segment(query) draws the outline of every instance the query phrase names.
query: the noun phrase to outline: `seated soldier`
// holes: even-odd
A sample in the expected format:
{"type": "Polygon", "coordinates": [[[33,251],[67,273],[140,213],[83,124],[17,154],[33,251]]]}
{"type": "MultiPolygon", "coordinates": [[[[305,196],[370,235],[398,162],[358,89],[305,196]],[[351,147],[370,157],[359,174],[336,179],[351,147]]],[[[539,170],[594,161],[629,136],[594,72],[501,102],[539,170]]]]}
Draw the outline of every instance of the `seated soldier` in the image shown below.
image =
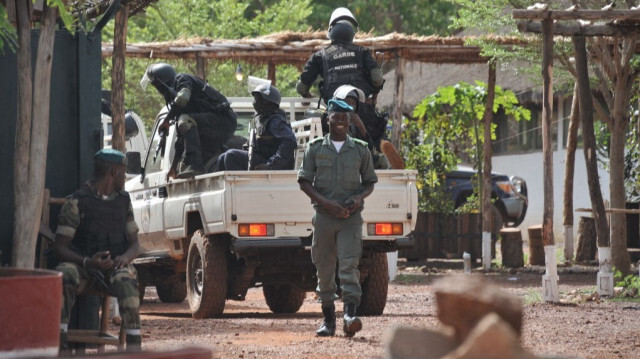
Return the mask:
{"type": "Polygon", "coordinates": [[[350,105],[354,110],[349,112],[350,121],[349,136],[368,142],[367,143],[372,155],[374,165],[374,169],[387,169],[391,168],[385,155],[379,151],[379,149],[374,146],[374,140],[371,136],[364,123],[360,117],[358,112],[365,99],[362,91],[357,88],[350,85],[341,85],[334,93],[334,99],[338,99],[344,101],[350,105]]]}
{"type": "Polygon", "coordinates": [[[219,156],[215,171],[236,170],[282,170],[293,169],[295,162],[294,153],[297,147],[296,139],[291,127],[287,122],[285,112],[280,107],[281,96],[278,90],[273,86],[262,83],[251,92],[254,98],[253,106],[257,113],[258,121],[255,131],[254,147],[250,159],[248,151],[235,149],[229,150],[219,156]],[[249,159],[252,163],[249,169],[249,159]]]}

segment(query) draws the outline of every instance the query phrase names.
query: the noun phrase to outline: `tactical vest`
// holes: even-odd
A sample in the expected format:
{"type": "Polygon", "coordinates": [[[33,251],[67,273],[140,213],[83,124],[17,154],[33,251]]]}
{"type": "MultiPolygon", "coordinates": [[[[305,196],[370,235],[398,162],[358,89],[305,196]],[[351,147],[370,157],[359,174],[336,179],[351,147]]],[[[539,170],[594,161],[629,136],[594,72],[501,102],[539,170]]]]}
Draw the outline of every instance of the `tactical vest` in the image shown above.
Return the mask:
{"type": "Polygon", "coordinates": [[[269,127],[269,123],[279,117],[286,122],[284,110],[279,109],[267,115],[266,115],[264,119],[260,119],[256,127],[256,143],[255,152],[267,159],[275,155],[279,146],[280,146],[281,140],[275,137],[271,132],[269,127]]]}
{"type": "MultiPolygon", "coordinates": [[[[230,111],[230,105],[226,97],[199,77],[187,74],[180,74],[177,76],[187,78],[191,86],[191,97],[186,107],[182,113],[194,113],[211,112],[218,113],[230,111]]],[[[174,87],[176,84],[174,81],[174,87]]]]}
{"type": "Polygon", "coordinates": [[[322,51],[323,69],[322,78],[323,76],[322,95],[326,102],[333,97],[335,90],[342,85],[348,84],[361,89],[367,96],[374,90],[367,80],[367,76],[363,67],[363,51],[368,51],[360,46],[349,44],[341,44],[339,45],[332,45],[326,48],[322,51]]]}
{"type": "Polygon", "coordinates": [[[128,193],[123,191],[119,192],[115,199],[107,201],[96,198],[88,187],[83,187],[75,193],[78,199],[78,208],[80,216],[80,223],[73,241],[73,245],[84,255],[91,256],[100,251],[110,251],[111,256],[113,257],[123,254],[128,248],[126,228],[128,210],[130,201],[128,193]]]}

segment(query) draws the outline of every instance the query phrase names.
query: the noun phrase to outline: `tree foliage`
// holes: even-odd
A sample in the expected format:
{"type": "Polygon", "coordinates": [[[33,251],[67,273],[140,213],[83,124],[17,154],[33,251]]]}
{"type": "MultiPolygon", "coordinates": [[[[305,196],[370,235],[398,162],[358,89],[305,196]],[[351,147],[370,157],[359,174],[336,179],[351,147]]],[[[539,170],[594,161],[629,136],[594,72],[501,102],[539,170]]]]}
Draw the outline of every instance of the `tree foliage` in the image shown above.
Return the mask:
{"type": "MultiPolygon", "coordinates": [[[[418,170],[419,176],[417,183],[420,194],[420,210],[431,211],[451,210],[453,205],[444,192],[445,173],[454,169],[456,165],[466,160],[478,166],[482,161],[482,146],[484,139],[482,124],[487,94],[487,84],[478,81],[473,85],[463,82],[450,86],[438,88],[437,92],[427,97],[415,107],[413,114],[414,120],[405,122],[406,128],[403,134],[403,148],[406,154],[408,167],[418,170]]],[[[501,111],[517,120],[530,120],[530,112],[519,105],[514,93],[496,86],[493,113],[501,111]]],[[[491,130],[492,139],[495,139],[495,123],[491,130]]]]}
{"type": "Polygon", "coordinates": [[[360,31],[369,32],[378,35],[386,34],[392,32],[399,32],[408,34],[429,35],[435,34],[442,35],[448,35],[453,31],[448,28],[456,11],[451,1],[438,0],[357,0],[347,3],[343,1],[329,0],[322,0],[313,2],[313,12],[309,18],[309,25],[315,29],[327,29],[330,15],[336,7],[347,7],[354,14],[360,25],[360,31]]]}
{"type": "MultiPolygon", "coordinates": [[[[303,31],[307,29],[306,19],[311,12],[310,0],[228,0],[206,1],[182,0],[175,1],[161,0],[148,7],[146,13],[129,18],[127,43],[162,41],[170,41],[182,38],[199,37],[232,39],[257,36],[285,30],[296,31],[303,31]]],[[[164,102],[160,95],[150,86],[145,92],[138,85],[147,65],[158,62],[167,62],[174,66],[178,72],[196,73],[195,62],[191,60],[181,61],[170,61],[151,59],[126,59],[125,106],[137,112],[149,127],[164,102]]],[[[208,62],[207,81],[226,96],[247,96],[247,75],[266,78],[267,74],[266,66],[247,63],[241,63],[245,77],[244,82],[240,83],[235,80],[234,75],[238,63],[231,61],[225,62],[208,62]]],[[[290,66],[278,66],[276,82],[284,97],[294,95],[295,82],[298,77],[298,70],[290,66]]],[[[103,63],[102,88],[111,89],[111,61],[107,58],[103,63]]],[[[103,31],[103,41],[113,41],[113,21],[103,31]]]]}

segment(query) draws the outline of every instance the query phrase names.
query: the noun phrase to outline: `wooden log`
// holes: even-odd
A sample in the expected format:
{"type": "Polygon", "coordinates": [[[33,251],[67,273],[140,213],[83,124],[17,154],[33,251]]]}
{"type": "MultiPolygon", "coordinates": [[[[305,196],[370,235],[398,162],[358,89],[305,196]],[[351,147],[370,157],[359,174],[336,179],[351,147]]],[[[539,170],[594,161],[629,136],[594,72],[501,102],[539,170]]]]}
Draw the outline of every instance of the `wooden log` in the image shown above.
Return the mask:
{"type": "Polygon", "coordinates": [[[545,245],[554,245],[553,223],[554,203],[553,170],[553,132],[552,134],[553,114],[553,38],[552,34],[553,28],[553,21],[546,18],[543,22],[543,48],[542,61],[543,95],[542,126],[543,158],[543,212],[542,237],[545,245]]]}
{"type": "Polygon", "coordinates": [[[594,218],[590,217],[580,217],[578,232],[578,247],[576,257],[576,262],[587,262],[595,260],[597,248],[596,243],[596,238],[597,238],[594,218]]]}
{"type": "Polygon", "coordinates": [[[514,19],[519,19],[540,20],[544,19],[565,20],[595,20],[599,21],[614,20],[640,20],[640,10],[623,9],[617,10],[594,10],[590,9],[580,10],[541,10],[535,9],[531,10],[519,9],[515,9],[512,14],[514,19]]]}
{"type": "Polygon", "coordinates": [[[114,23],[114,50],[112,58],[112,78],[111,97],[112,119],[112,148],[126,153],[125,130],[124,118],[125,116],[124,99],[125,77],[125,63],[126,41],[129,5],[128,3],[116,13],[114,23]]]}
{"type": "MultiPolygon", "coordinates": [[[[640,34],[640,27],[633,25],[591,25],[569,24],[560,24],[558,23],[554,25],[553,35],[570,36],[580,36],[591,37],[598,36],[617,37],[632,36],[640,34]]],[[[542,25],[537,22],[522,22],[517,24],[519,32],[542,33],[542,25]]]]}
{"type": "Polygon", "coordinates": [[[520,228],[505,228],[500,230],[502,262],[503,266],[511,268],[519,268],[524,266],[523,242],[520,228]]]}
{"type": "Polygon", "coordinates": [[[542,225],[541,224],[528,227],[529,241],[529,265],[545,265],[545,259],[544,246],[542,232],[542,225]]]}
{"type": "Polygon", "coordinates": [[[396,78],[394,98],[394,115],[392,125],[392,143],[396,149],[400,149],[400,138],[402,130],[402,125],[403,115],[402,111],[404,99],[404,85],[405,79],[404,79],[406,59],[402,57],[398,57],[396,60],[396,78]]]}

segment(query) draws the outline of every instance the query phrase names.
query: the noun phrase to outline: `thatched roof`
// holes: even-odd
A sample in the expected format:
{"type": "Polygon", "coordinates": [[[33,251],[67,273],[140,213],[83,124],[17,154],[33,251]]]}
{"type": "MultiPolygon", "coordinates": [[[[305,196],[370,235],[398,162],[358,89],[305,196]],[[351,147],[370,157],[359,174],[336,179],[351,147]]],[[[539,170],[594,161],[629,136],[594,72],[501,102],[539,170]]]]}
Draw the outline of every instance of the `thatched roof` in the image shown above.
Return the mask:
{"type": "MultiPolygon", "coordinates": [[[[231,40],[225,39],[191,38],[165,42],[141,43],[127,44],[126,57],[166,59],[189,59],[202,58],[222,61],[232,59],[237,61],[278,65],[282,64],[303,65],[309,58],[311,54],[331,44],[326,36],[326,32],[281,32],[256,38],[231,40]]],[[[479,47],[463,45],[468,38],[428,36],[415,36],[393,33],[377,37],[367,34],[359,33],[354,41],[358,45],[366,47],[374,51],[378,59],[402,57],[410,61],[458,64],[484,63],[488,60],[481,55],[479,47]]],[[[493,39],[505,45],[521,45],[525,41],[514,37],[496,37],[493,39]]],[[[113,43],[103,43],[102,50],[103,57],[111,57],[113,50],[113,43]]]]}
{"type": "MultiPolygon", "coordinates": [[[[429,64],[414,62],[407,62],[404,74],[405,78],[404,87],[404,95],[402,113],[411,114],[415,106],[427,96],[436,92],[438,87],[454,85],[462,81],[472,84],[476,81],[488,82],[488,64],[429,64]]],[[[527,77],[516,73],[515,66],[498,66],[496,72],[496,84],[504,89],[510,90],[516,93],[520,99],[535,97],[539,91],[539,86],[529,81],[527,77]]],[[[394,93],[395,69],[385,73],[386,84],[378,98],[378,104],[382,107],[391,108],[394,104],[394,93]]]]}

